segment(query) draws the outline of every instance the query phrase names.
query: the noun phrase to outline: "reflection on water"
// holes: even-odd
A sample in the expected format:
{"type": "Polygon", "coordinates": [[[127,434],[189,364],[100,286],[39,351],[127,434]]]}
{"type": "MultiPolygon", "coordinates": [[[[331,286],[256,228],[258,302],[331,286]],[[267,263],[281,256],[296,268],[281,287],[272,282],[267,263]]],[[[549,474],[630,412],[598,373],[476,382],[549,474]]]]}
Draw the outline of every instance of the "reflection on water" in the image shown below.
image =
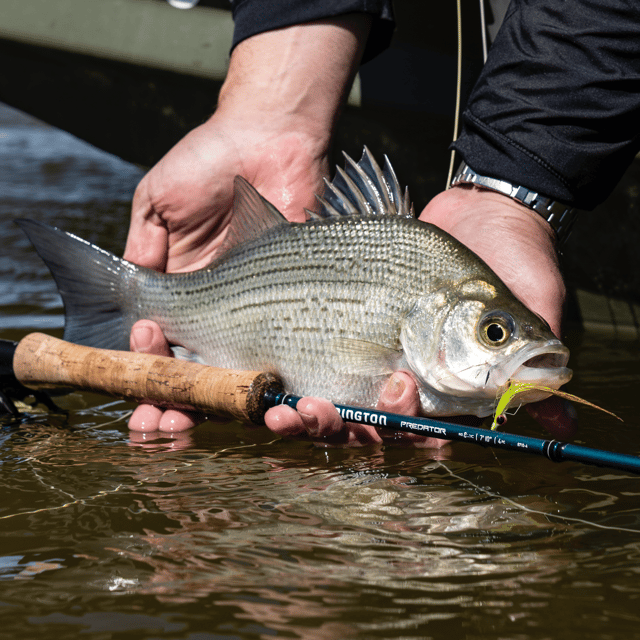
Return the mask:
{"type": "MultiPolygon", "coordinates": [[[[267,431],[235,424],[209,424],[180,436],[129,435],[125,426],[129,405],[90,394],[73,393],[57,400],[65,412],[33,414],[21,421],[5,421],[0,432],[0,595],[7,637],[60,636],[171,638],[499,638],[569,638],[638,637],[638,559],[640,552],[639,477],[573,463],[556,464],[536,457],[460,444],[450,446],[439,461],[430,451],[406,449],[319,450],[307,443],[276,440],[267,431]]],[[[9,122],[0,127],[0,203],[3,252],[0,256],[0,338],[17,338],[42,326],[59,335],[62,324],[59,299],[44,267],[10,219],[19,215],[54,222],[117,252],[124,244],[129,199],[141,172],[49,128],[9,122]]],[[[617,412],[626,423],[578,407],[582,427],[576,441],[598,448],[640,453],[634,394],[639,380],[638,345],[594,335],[571,335],[575,376],[570,391],[617,412]]],[[[523,413],[509,420],[508,428],[538,437],[543,434],[523,413]]]]}

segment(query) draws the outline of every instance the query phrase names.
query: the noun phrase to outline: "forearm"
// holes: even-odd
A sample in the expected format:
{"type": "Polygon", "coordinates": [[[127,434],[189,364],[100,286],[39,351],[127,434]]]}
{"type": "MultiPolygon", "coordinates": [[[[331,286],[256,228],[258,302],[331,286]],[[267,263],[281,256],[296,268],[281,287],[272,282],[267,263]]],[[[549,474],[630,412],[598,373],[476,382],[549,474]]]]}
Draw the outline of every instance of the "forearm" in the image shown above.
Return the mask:
{"type": "Polygon", "coordinates": [[[584,208],[592,208],[606,197],[640,148],[638,133],[640,110],[640,11],[636,4],[617,0],[597,1],[567,0],[561,3],[516,1],[512,4],[480,78],[471,96],[464,118],[464,130],[455,146],[471,167],[481,174],[495,176],[539,191],[562,202],[584,208]]]}
{"type": "Polygon", "coordinates": [[[291,26],[258,34],[238,44],[232,54],[227,78],[221,90],[216,114],[237,122],[244,121],[250,130],[258,125],[303,132],[328,147],[340,110],[345,101],[356,74],[370,27],[371,18],[366,14],[348,14],[339,17],[291,26]]]}

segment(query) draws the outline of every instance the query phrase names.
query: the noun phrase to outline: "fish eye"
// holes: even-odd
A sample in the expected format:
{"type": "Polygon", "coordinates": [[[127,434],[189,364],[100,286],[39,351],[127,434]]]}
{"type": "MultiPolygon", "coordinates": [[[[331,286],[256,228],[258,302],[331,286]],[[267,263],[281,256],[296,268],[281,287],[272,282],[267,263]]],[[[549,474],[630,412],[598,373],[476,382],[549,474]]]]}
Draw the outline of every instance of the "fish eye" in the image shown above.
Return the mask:
{"type": "Polygon", "coordinates": [[[498,347],[507,343],[513,334],[515,329],[515,324],[513,319],[509,314],[502,312],[490,312],[481,319],[478,326],[478,334],[481,341],[486,345],[492,347],[498,347]]]}

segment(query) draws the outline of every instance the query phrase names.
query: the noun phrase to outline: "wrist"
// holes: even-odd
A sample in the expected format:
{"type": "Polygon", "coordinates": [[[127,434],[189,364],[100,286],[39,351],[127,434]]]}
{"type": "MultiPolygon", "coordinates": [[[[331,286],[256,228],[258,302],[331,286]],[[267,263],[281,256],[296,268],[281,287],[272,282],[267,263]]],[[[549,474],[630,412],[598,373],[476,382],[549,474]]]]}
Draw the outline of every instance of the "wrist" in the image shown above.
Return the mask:
{"type": "Polygon", "coordinates": [[[576,216],[576,210],[572,207],[555,200],[534,190],[505,180],[479,174],[463,161],[455,175],[451,184],[452,188],[458,185],[473,185],[479,188],[503,194],[538,214],[553,230],[558,243],[561,244],[567,239],[576,216]]]}
{"type": "Polygon", "coordinates": [[[217,112],[233,119],[290,131],[300,131],[318,139],[329,140],[356,74],[369,29],[370,18],[364,14],[349,14],[331,19],[311,22],[260,33],[238,44],[232,53],[228,74],[219,96],[217,112]]]}
{"type": "MultiPolygon", "coordinates": [[[[431,207],[433,201],[424,209],[431,219],[427,220],[448,231],[473,222],[473,227],[482,229],[483,234],[491,235],[494,230],[500,230],[504,227],[518,227],[522,233],[526,230],[540,239],[544,238],[551,244],[555,244],[555,233],[551,226],[536,212],[522,203],[502,193],[484,188],[474,184],[460,183],[452,186],[434,199],[445,198],[449,207],[431,207]]],[[[423,214],[420,218],[425,219],[423,214]]]]}

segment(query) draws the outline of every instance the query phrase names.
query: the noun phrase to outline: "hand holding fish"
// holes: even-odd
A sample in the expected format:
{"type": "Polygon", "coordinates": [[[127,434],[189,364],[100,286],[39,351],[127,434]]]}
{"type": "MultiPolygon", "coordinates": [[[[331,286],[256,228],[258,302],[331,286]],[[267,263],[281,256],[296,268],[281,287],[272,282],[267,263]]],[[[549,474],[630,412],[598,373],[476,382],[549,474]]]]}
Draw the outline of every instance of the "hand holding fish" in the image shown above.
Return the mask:
{"type": "MultiPolygon", "coordinates": [[[[353,80],[369,26],[369,18],[364,15],[349,15],[260,34],[241,42],[233,51],[227,76],[214,115],[176,144],[142,180],[134,196],[130,228],[124,257],[134,263],[160,271],[181,272],[201,268],[210,263],[223,239],[222,232],[230,221],[233,199],[233,178],[240,174],[254,185],[289,220],[304,220],[304,207],[315,207],[314,194],[322,191],[322,178],[328,175],[327,155],[335,120],[353,80]]],[[[155,407],[141,406],[132,418],[130,426],[139,430],[183,430],[194,424],[193,417],[175,411],[164,414],[155,407]]],[[[131,338],[131,350],[160,354],[168,353],[168,346],[158,326],[148,322],[136,327],[131,338]]]]}
{"type": "Polygon", "coordinates": [[[558,265],[554,234],[550,226],[538,214],[512,199],[499,193],[469,185],[458,185],[439,194],[431,200],[420,215],[421,220],[432,223],[452,235],[484,260],[517,297],[530,309],[546,321],[555,335],[560,337],[562,313],[566,290],[558,265]]]}
{"type": "MultiPolygon", "coordinates": [[[[441,193],[432,200],[421,214],[420,219],[434,224],[447,231],[478,254],[528,307],[547,321],[555,334],[559,336],[565,292],[565,286],[559,271],[553,234],[549,226],[539,216],[511,199],[494,192],[461,186],[441,193]]],[[[298,414],[287,406],[270,409],[266,424],[278,434],[288,436],[299,436],[306,432],[313,434],[318,433],[327,441],[354,444],[368,444],[382,441],[381,435],[369,426],[366,431],[339,431],[344,424],[330,403],[324,403],[315,399],[309,399],[300,407],[298,414]]],[[[558,398],[553,397],[527,406],[534,418],[552,434],[558,436],[569,436],[575,429],[575,420],[570,409],[558,398]]],[[[378,406],[386,411],[416,416],[420,406],[411,400],[416,391],[415,382],[406,372],[395,373],[381,397],[378,406]],[[399,382],[402,384],[403,394],[393,400],[388,399],[390,388],[399,382]]],[[[442,446],[443,440],[415,438],[412,443],[418,446],[435,447],[442,446]]]]}
{"type": "MultiPolygon", "coordinates": [[[[423,210],[420,219],[437,225],[465,244],[484,260],[519,299],[534,312],[547,321],[554,334],[560,337],[563,306],[566,290],[558,265],[554,235],[550,227],[539,215],[512,199],[499,193],[468,185],[460,185],[438,194],[423,210]]],[[[526,407],[530,414],[555,437],[567,437],[575,432],[575,417],[569,404],[555,396],[526,407]]]]}
{"type": "MultiPolygon", "coordinates": [[[[233,177],[239,173],[260,184],[266,193],[270,193],[274,203],[292,220],[304,218],[304,207],[314,207],[314,192],[320,191],[326,164],[325,156],[312,150],[312,144],[298,135],[262,131],[261,141],[257,132],[234,129],[234,125],[217,115],[185,137],[146,175],[136,191],[133,204],[130,230],[124,258],[140,265],[160,271],[175,272],[189,271],[203,267],[211,262],[224,236],[220,234],[230,220],[233,198],[233,177]]],[[[163,412],[156,407],[141,405],[131,418],[130,427],[136,430],[162,430],[181,431],[194,425],[194,417],[175,411],[163,412]]],[[[135,327],[131,339],[131,350],[167,356],[171,352],[158,327],[147,323],[135,327]]]]}
{"type": "MultiPolygon", "coordinates": [[[[265,417],[265,423],[275,433],[283,437],[311,437],[318,446],[363,446],[382,443],[438,449],[446,445],[448,441],[434,438],[376,428],[372,426],[344,422],[333,404],[327,400],[319,398],[304,398],[298,402],[296,410],[286,406],[280,406],[269,409],[265,417]]],[[[414,379],[408,372],[398,371],[392,375],[382,392],[376,406],[378,410],[402,415],[417,416],[420,412],[420,401],[418,388],[414,379]]]]}
{"type": "MultiPolygon", "coordinates": [[[[383,442],[383,436],[398,443],[411,443],[417,446],[437,448],[443,445],[445,441],[408,434],[383,432],[367,425],[345,424],[329,400],[318,398],[306,398],[300,402],[297,411],[287,406],[274,407],[267,412],[265,419],[267,426],[276,434],[283,437],[309,437],[320,443],[328,445],[358,446],[383,442]]],[[[204,420],[206,416],[173,410],[166,410],[150,405],[139,405],[129,423],[131,429],[137,431],[153,431],[180,432],[195,426],[204,420]]],[[[394,374],[382,393],[377,405],[379,410],[406,415],[418,415],[419,397],[416,383],[407,372],[399,372],[394,374]]],[[[133,326],[130,350],[164,356],[172,356],[169,345],[157,324],[148,320],[141,320],[133,326]]]]}
{"type": "Polygon", "coordinates": [[[160,271],[173,272],[191,271],[205,266],[211,262],[224,237],[222,233],[230,220],[233,201],[233,178],[240,175],[263,190],[289,220],[303,221],[305,208],[314,207],[313,193],[321,190],[322,179],[326,174],[326,156],[318,143],[301,134],[293,134],[279,130],[261,131],[244,129],[230,118],[217,114],[208,121],[192,131],[175,146],[147,173],[136,189],[133,201],[130,227],[124,257],[132,262],[160,271]]]}

